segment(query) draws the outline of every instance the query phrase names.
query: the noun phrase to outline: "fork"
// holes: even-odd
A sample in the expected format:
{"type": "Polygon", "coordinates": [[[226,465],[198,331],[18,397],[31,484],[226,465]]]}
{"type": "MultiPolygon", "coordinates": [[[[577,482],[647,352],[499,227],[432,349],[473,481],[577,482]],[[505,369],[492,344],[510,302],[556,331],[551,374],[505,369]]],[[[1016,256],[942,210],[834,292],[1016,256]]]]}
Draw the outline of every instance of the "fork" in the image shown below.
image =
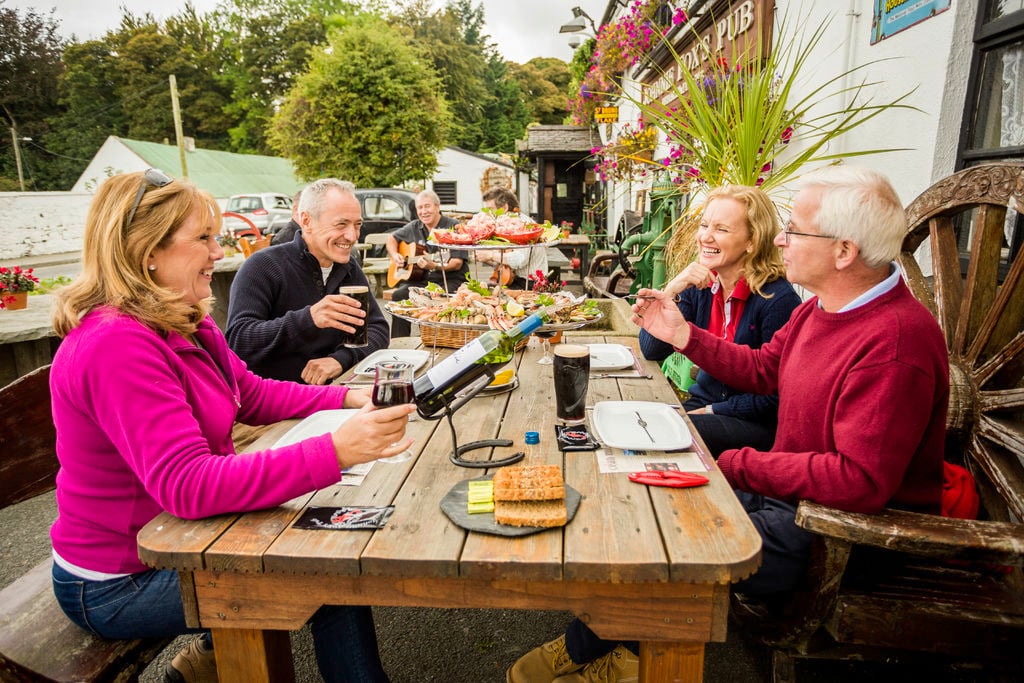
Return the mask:
{"type": "Polygon", "coordinates": [[[634,411],[637,417],[638,423],[643,429],[653,444],[655,441],[653,437],[647,428],[648,424],[642,417],[638,411],[634,411]]]}

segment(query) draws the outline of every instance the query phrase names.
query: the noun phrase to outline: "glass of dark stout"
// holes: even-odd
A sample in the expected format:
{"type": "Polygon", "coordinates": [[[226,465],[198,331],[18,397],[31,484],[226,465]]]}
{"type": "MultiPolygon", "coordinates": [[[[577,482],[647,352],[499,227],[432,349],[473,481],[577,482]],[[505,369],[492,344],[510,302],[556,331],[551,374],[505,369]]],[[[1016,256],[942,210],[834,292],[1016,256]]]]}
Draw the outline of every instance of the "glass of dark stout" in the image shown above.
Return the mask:
{"type": "MultiPolygon", "coordinates": [[[[412,364],[402,361],[382,361],[375,366],[375,379],[371,399],[374,406],[381,407],[390,407],[410,403],[414,401],[413,378],[414,373],[412,364]]],[[[393,456],[379,459],[380,462],[393,463],[400,463],[405,462],[413,457],[411,450],[407,449],[402,452],[393,456]]]]}

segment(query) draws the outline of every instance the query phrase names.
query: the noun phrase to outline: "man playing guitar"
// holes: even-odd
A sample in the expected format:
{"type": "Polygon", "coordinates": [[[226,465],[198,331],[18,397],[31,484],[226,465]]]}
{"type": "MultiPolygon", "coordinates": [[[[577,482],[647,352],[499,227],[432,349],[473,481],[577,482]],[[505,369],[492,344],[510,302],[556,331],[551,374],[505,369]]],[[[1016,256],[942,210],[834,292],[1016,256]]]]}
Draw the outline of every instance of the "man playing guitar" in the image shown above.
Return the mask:
{"type": "MultiPolygon", "coordinates": [[[[465,275],[468,271],[468,254],[467,250],[447,249],[442,251],[438,246],[427,241],[430,231],[436,228],[449,228],[459,224],[454,219],[441,215],[439,197],[432,191],[426,190],[417,195],[415,204],[418,219],[410,222],[388,236],[386,248],[396,270],[403,270],[409,267],[407,254],[422,255],[413,263],[421,270],[421,279],[417,282],[412,279],[418,274],[413,268],[407,284],[397,287],[392,294],[392,301],[400,301],[408,298],[409,285],[423,285],[432,282],[444,287],[450,292],[456,290],[465,280],[465,275]],[[439,260],[428,256],[440,251],[439,260]],[[416,246],[400,248],[400,243],[416,246]]],[[[411,323],[393,316],[391,326],[391,338],[409,336],[411,332],[411,323]]]]}

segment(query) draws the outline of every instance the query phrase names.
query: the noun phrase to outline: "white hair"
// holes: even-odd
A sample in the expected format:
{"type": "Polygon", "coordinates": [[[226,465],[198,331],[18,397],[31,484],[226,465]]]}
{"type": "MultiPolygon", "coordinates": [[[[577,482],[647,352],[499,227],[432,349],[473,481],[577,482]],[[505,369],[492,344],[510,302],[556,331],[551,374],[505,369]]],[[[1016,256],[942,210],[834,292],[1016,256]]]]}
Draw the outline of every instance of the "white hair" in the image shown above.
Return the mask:
{"type": "Polygon", "coordinates": [[[303,189],[299,203],[299,211],[307,213],[311,216],[319,217],[323,208],[324,199],[329,190],[335,189],[345,194],[355,197],[355,187],[353,183],[335,178],[322,178],[311,183],[303,189]]]}
{"type": "Polygon", "coordinates": [[[886,176],[873,170],[858,166],[836,165],[817,170],[803,177],[802,188],[821,188],[820,204],[815,220],[821,234],[857,243],[861,257],[867,266],[876,268],[892,261],[899,255],[907,227],[905,213],[899,198],[886,176]]]}

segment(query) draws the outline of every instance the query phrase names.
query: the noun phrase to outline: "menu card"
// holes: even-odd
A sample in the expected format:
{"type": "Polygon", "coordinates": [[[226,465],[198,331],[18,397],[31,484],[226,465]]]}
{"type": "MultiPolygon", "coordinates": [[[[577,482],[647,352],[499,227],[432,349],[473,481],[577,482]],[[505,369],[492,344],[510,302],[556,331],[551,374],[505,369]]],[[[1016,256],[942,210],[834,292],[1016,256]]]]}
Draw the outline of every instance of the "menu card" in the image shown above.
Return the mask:
{"type": "Polygon", "coordinates": [[[668,452],[658,451],[625,450],[605,447],[597,450],[596,455],[601,473],[624,473],[641,472],[651,470],[668,470],[690,472],[706,472],[708,468],[695,451],[672,451],[668,452]]]}

